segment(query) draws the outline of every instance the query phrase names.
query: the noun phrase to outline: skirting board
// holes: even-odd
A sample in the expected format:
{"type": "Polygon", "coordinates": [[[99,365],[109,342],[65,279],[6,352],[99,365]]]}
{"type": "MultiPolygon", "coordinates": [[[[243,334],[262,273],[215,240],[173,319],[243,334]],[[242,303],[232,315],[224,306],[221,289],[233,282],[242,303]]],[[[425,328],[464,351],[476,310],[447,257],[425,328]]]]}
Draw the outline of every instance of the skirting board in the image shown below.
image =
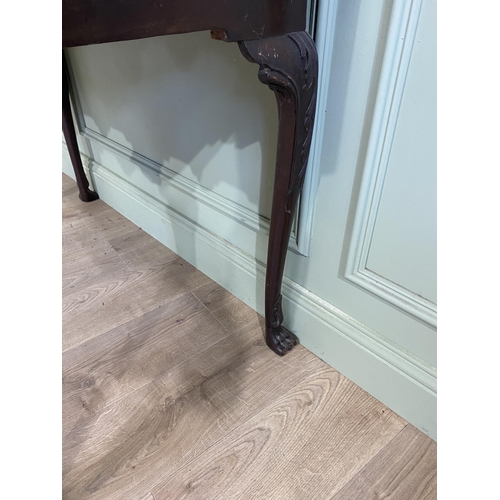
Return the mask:
{"type": "MultiPolygon", "coordinates": [[[[283,303],[286,317],[285,325],[299,336],[301,344],[436,441],[436,373],[434,369],[392,344],[386,339],[291,280],[285,277],[283,285],[283,303]]],[[[105,167],[83,156],[82,158],[88,175],[102,200],[211,278],[258,312],[263,315],[265,266],[250,255],[235,247],[212,232],[198,225],[118,176],[105,167]]],[[[74,179],[73,169],[66,149],[63,144],[63,172],[74,179]]]]}

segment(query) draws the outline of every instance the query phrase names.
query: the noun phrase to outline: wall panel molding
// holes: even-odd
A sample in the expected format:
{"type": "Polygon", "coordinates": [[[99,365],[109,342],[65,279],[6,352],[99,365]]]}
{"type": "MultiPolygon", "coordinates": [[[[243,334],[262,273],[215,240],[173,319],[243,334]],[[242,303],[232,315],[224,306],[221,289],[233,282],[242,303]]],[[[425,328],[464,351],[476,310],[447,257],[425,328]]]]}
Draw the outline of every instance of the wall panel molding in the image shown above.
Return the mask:
{"type": "Polygon", "coordinates": [[[313,229],[314,211],[320,176],[320,163],[324,132],[330,76],[331,64],[334,46],[335,27],[337,11],[337,0],[319,1],[317,8],[317,17],[314,36],[318,54],[318,90],[316,115],[308,166],[300,199],[298,205],[296,220],[297,224],[297,230],[296,242],[298,251],[305,256],[309,255],[313,229]]]}
{"type": "Polygon", "coordinates": [[[248,209],[241,205],[210,190],[174,171],[130,149],[87,127],[80,133],[86,138],[92,141],[98,142],[110,151],[133,163],[139,167],[144,168],[149,170],[159,177],[167,181],[169,185],[178,190],[183,192],[199,202],[229,217],[239,224],[241,224],[256,232],[262,231],[267,237],[269,233],[270,221],[254,211],[248,209]]]}
{"type": "Polygon", "coordinates": [[[395,0],[393,6],[372,121],[360,190],[358,198],[344,276],[348,281],[389,303],[432,328],[437,328],[437,309],[436,304],[367,268],[367,264],[371,243],[374,232],[381,198],[399,113],[410,63],[422,4],[422,0],[395,0]]]}

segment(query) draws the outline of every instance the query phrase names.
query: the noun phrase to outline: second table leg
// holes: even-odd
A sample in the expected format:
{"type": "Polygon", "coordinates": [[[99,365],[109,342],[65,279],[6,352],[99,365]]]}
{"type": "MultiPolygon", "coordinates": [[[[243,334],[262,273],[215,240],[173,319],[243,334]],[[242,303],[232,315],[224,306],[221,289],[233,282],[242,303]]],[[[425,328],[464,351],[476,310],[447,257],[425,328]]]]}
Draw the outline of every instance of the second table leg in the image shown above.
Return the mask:
{"type": "Polygon", "coordinates": [[[72,163],[75,174],[77,185],[79,189],[79,198],[86,203],[98,199],[98,195],[89,188],[89,183],[84,171],[81,159],[71,110],[69,92],[69,86],[66,63],[63,55],[62,78],[62,126],[65,139],[72,163]]]}

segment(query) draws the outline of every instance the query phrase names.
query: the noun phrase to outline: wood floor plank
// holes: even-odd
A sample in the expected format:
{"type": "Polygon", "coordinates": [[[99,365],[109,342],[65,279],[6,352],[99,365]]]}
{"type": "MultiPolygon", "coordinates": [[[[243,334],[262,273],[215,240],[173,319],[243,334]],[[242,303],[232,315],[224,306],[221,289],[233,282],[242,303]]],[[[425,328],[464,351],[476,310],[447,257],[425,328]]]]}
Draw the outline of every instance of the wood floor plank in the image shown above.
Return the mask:
{"type": "Polygon", "coordinates": [[[108,242],[130,269],[136,270],[146,267],[150,268],[164,265],[178,257],[177,255],[145,232],[141,228],[136,228],[135,230],[118,237],[110,239],[108,242]]]}
{"type": "Polygon", "coordinates": [[[155,500],[155,499],[151,492],[147,492],[145,495],[137,499],[140,500],[155,500]]]}
{"type": "Polygon", "coordinates": [[[260,324],[242,329],[205,351],[202,356],[191,358],[174,370],[135,391],[98,413],[81,417],[72,433],[72,439],[78,439],[79,444],[66,459],[72,463],[65,464],[64,498],[132,499],[145,488],[172,474],[188,461],[193,459],[253,415],[255,409],[264,407],[295,385],[310,372],[315,371],[322,365],[321,361],[301,347],[294,351],[295,362],[278,357],[265,346],[260,324]]]}
{"type": "Polygon", "coordinates": [[[96,239],[108,239],[117,237],[131,231],[133,231],[138,228],[128,219],[99,199],[89,203],[85,203],[79,200],[76,183],[72,189],[66,182],[74,182],[70,179],[68,181],[64,179],[66,177],[63,173],[63,197],[62,201],[63,217],[63,227],[67,227],[70,223],[83,222],[91,232],[96,239]]]}
{"type": "Polygon", "coordinates": [[[97,239],[92,234],[90,230],[83,221],[77,219],[75,220],[63,220],[62,224],[63,228],[62,243],[62,250],[63,254],[88,247],[95,246],[97,239]]]}
{"type": "Polygon", "coordinates": [[[412,426],[408,424],[383,450],[338,493],[330,500],[374,500],[382,498],[412,500],[435,500],[437,496],[437,446],[435,442],[412,426]]]}
{"type": "Polygon", "coordinates": [[[63,227],[68,227],[69,223],[84,223],[88,218],[101,213],[110,208],[103,201],[99,199],[89,203],[82,202],[78,196],[78,190],[75,183],[74,187],[63,190],[62,207],[62,212],[63,227]]]}
{"type": "Polygon", "coordinates": [[[72,294],[83,290],[96,283],[112,277],[117,273],[128,271],[128,266],[106,240],[100,240],[94,245],[89,245],[83,248],[79,248],[68,251],[64,254],[62,269],[62,285],[63,293],[67,292],[72,294]]]}
{"type": "Polygon", "coordinates": [[[97,281],[86,289],[67,295],[63,298],[63,328],[65,332],[63,339],[63,350],[66,350],[110,330],[158,307],[175,297],[201,285],[208,280],[206,276],[179,257],[163,266],[137,271],[126,270],[120,273],[105,277],[104,281],[97,281]]]}
{"type": "Polygon", "coordinates": [[[157,500],[189,498],[204,499],[321,499],[328,498],[337,491],[403,428],[406,422],[333,369],[326,366],[303,380],[272,404],[232,431],[206,452],[177,471],[151,490],[157,500]]]}
{"type": "Polygon", "coordinates": [[[72,179],[67,175],[63,173],[62,174],[62,183],[61,185],[62,189],[63,197],[65,196],[65,192],[69,189],[73,189],[76,194],[77,192],[77,186],[74,180],[72,179]]]}
{"type": "Polygon", "coordinates": [[[62,273],[63,277],[80,273],[83,271],[91,271],[93,267],[98,266],[103,263],[107,262],[110,258],[114,257],[123,264],[123,263],[116,252],[107,241],[103,240],[104,241],[96,241],[92,244],[85,247],[67,251],[63,257],[62,268],[62,273]]]}
{"type": "Polygon", "coordinates": [[[68,351],[63,354],[63,435],[74,426],[80,416],[94,414],[118,399],[159,377],[171,373],[174,368],[192,356],[199,355],[209,347],[226,337],[229,333],[203,306],[190,292],[186,293],[139,317],[68,351]]]}
{"type": "Polygon", "coordinates": [[[88,214],[84,221],[87,226],[96,238],[108,240],[121,237],[137,230],[137,226],[128,219],[107,205],[97,212],[93,212],[88,214]]]}
{"type": "MultiPolygon", "coordinates": [[[[94,238],[90,230],[85,224],[84,219],[80,214],[90,209],[84,206],[93,204],[84,204],[78,197],[78,190],[74,181],[63,174],[62,222],[62,228],[63,232],[62,236],[63,252],[80,248],[84,248],[89,245],[92,245],[97,238],[94,238]]],[[[101,210],[106,205],[102,202],[98,204],[97,211],[101,210]]],[[[94,205],[93,210],[97,209],[94,205]]]]}
{"type": "Polygon", "coordinates": [[[192,290],[196,296],[225,327],[233,331],[244,326],[256,316],[256,312],[228,291],[213,281],[192,290]]]}
{"type": "MultiPolygon", "coordinates": [[[[160,380],[166,397],[170,401],[174,401],[184,396],[211,377],[217,376],[222,367],[235,366],[252,344],[261,345],[260,325],[253,324],[243,329],[236,335],[230,335],[207,349],[200,345],[198,351],[193,357],[183,349],[182,338],[178,338],[176,343],[180,348],[176,353],[176,347],[173,342],[165,357],[158,346],[156,357],[162,359],[160,364],[157,359],[147,360],[146,366],[139,358],[134,365],[130,357],[124,363],[121,359],[118,364],[131,366],[126,373],[114,368],[113,356],[120,350],[113,349],[113,353],[106,357],[110,364],[99,360],[100,373],[95,372],[86,379],[79,378],[78,374],[85,375],[85,369],[82,363],[68,369],[64,384],[66,396],[63,400],[63,473],[65,474],[74,466],[75,456],[79,454],[87,463],[92,461],[94,450],[100,455],[100,450],[107,447],[105,442],[111,438],[109,432],[101,432],[100,428],[91,429],[95,445],[81,453],[79,447],[87,445],[80,439],[83,435],[86,441],[88,436],[81,431],[90,427],[100,413],[105,413],[112,408],[112,403],[121,399],[127,392],[131,394],[137,389],[143,389],[145,379],[156,377],[150,381],[160,380]],[[139,381],[134,377],[134,373],[140,372],[139,381]],[[113,375],[119,379],[116,383],[113,375]],[[98,442],[101,437],[103,442],[98,442]]],[[[186,339],[184,345],[198,346],[196,339],[186,339]]],[[[96,359],[99,349],[94,346],[92,359],[96,359]]],[[[121,408],[126,402],[114,405],[121,408]]],[[[131,395],[133,401],[136,395],[131,395]]],[[[78,359],[77,352],[74,360],[78,359]]],[[[145,388],[146,393],[151,389],[145,388]]],[[[184,330],[184,324],[180,328],[184,330]]]]}

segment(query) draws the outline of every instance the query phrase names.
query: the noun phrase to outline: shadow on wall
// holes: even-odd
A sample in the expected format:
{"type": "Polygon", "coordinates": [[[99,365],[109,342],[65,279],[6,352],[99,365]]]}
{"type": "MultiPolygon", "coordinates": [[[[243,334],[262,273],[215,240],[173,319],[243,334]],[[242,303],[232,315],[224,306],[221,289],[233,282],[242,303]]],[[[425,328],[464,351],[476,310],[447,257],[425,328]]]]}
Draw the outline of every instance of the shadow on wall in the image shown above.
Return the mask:
{"type": "MultiPolygon", "coordinates": [[[[191,180],[268,218],[270,214],[276,150],[277,116],[274,94],[257,81],[257,66],[245,61],[236,44],[228,44],[211,40],[208,32],[196,33],[74,48],[69,51],[81,106],[88,128],[165,167],[191,180]]],[[[143,174],[153,183],[160,183],[161,179],[151,169],[143,169],[143,174]]],[[[131,173],[125,163],[122,167],[125,178],[131,173]]]]}

